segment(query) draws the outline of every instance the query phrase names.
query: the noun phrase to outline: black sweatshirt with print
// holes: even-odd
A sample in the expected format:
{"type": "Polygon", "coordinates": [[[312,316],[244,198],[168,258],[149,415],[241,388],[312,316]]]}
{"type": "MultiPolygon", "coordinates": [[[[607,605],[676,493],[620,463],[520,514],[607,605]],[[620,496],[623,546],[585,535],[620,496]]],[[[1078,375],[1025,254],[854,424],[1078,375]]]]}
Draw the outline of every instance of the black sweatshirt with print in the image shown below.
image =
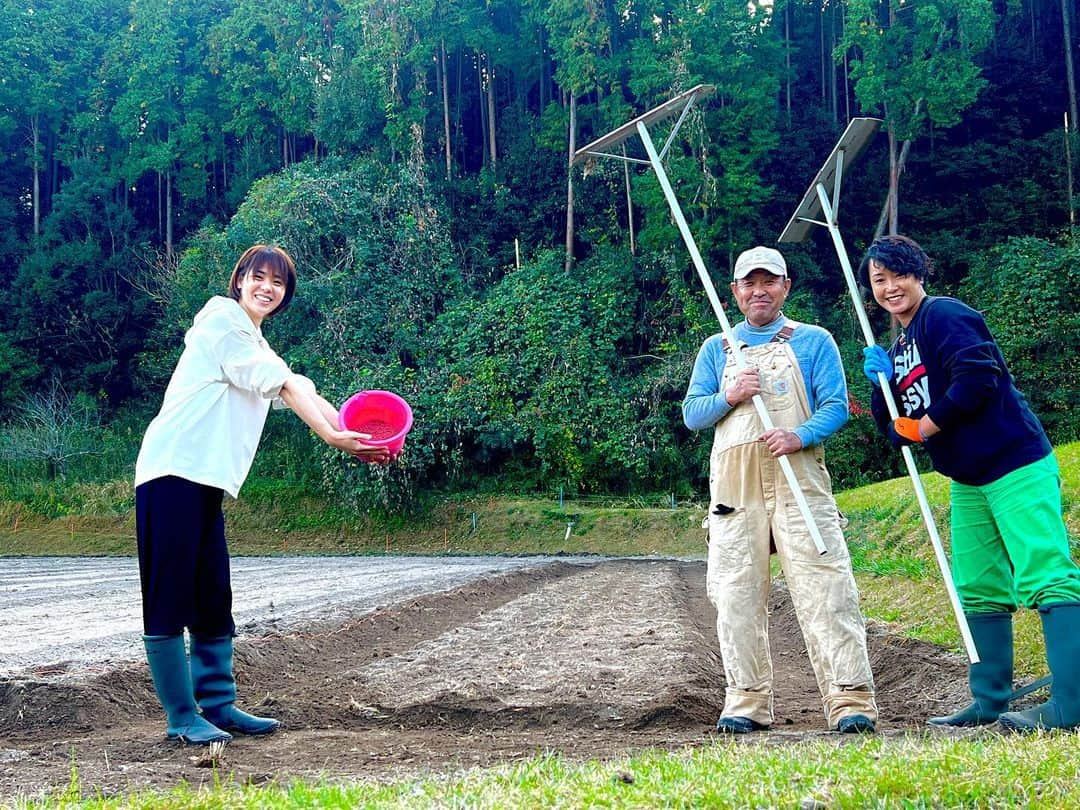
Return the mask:
{"type": "MultiPolygon", "coordinates": [[[[917,419],[926,413],[942,431],[923,442],[936,471],[958,482],[980,487],[1053,452],[1043,428],[1015,384],[999,348],[980,313],[954,298],[927,296],[908,325],[889,351],[894,367],[891,385],[900,415],[917,419]]],[[[875,385],[871,402],[873,416],[884,434],[889,418],[882,392],[875,385]]]]}

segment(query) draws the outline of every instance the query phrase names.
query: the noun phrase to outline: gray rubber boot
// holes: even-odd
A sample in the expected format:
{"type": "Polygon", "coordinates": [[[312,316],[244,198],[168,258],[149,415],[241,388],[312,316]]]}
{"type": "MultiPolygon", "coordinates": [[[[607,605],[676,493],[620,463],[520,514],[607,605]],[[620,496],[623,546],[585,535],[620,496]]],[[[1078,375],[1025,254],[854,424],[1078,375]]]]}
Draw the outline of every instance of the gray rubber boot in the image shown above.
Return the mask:
{"type": "Polygon", "coordinates": [[[996,722],[1000,714],[1007,709],[1012,690],[1014,652],[1012,614],[1007,612],[1000,613],[971,614],[966,617],[980,662],[969,666],[969,685],[974,700],[971,704],[951,715],[929,718],[929,724],[937,726],[968,727],[987,725],[996,722]]]}
{"type": "Polygon", "coordinates": [[[1074,729],[1080,727],[1080,603],[1071,602],[1039,606],[1046,649],[1046,657],[1052,677],[1051,696],[1049,700],[1028,710],[1003,713],[999,718],[999,724],[1008,731],[1031,732],[1042,729],[1074,729]]]}
{"type": "Polygon", "coordinates": [[[215,638],[205,638],[193,635],[191,642],[191,667],[195,697],[204,716],[216,725],[227,730],[251,735],[266,734],[275,731],[281,724],[277,719],[258,717],[238,709],[235,705],[237,695],[233,667],[233,640],[231,636],[215,638]]]}
{"type": "Polygon", "coordinates": [[[231,735],[209,722],[198,713],[193,695],[192,683],[183,635],[143,636],[148,662],[156,693],[166,713],[168,738],[195,745],[207,745],[214,742],[227,742],[232,739],[231,735]]]}

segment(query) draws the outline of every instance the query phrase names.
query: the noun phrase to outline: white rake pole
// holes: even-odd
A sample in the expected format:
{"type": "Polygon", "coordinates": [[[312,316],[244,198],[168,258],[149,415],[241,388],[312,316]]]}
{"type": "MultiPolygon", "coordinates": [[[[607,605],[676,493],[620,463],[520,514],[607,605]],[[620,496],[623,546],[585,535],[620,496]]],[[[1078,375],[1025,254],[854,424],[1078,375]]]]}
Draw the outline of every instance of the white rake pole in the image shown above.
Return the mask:
{"type": "MultiPolygon", "coordinates": [[[[643,122],[638,120],[636,126],[676,223],[689,252],[694,265],[730,348],[737,368],[742,369],[748,366],[738,345],[719,299],[651,138],[643,122]]],[[[785,454],[777,459],[819,553],[824,556],[828,551],[789,460],[785,454]]],[[[752,402],[765,430],[772,430],[774,425],[760,395],[753,395],[752,402]]]]}
{"type": "MultiPolygon", "coordinates": [[[[980,659],[976,648],[952,578],[948,562],[911,448],[903,445],[901,452],[915,491],[922,517],[927,529],[969,660],[973,664],[978,663],[980,659]]],[[[840,234],[834,208],[823,185],[818,182],[816,190],[823,209],[826,225],[839,258],[848,288],[867,346],[876,346],[876,341],[870,326],[847,252],[840,234]]],[[[888,379],[884,373],[878,372],[878,379],[891,419],[897,419],[899,412],[888,379]]],[[[843,152],[838,155],[838,178],[842,167],[843,152]]]]}

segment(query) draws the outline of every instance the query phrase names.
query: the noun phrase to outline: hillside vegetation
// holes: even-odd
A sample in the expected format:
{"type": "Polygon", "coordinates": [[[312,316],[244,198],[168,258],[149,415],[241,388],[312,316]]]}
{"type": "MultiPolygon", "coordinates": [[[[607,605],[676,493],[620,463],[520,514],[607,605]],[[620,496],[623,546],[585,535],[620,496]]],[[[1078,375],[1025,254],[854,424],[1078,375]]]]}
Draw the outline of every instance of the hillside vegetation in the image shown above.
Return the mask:
{"type": "MultiPolygon", "coordinates": [[[[843,238],[854,262],[880,230],[904,230],[924,244],[937,265],[930,291],[958,295],[985,314],[1019,383],[1056,444],[1080,439],[1072,359],[1080,352],[1080,288],[1072,281],[1080,256],[1072,227],[1071,161],[1080,145],[1061,125],[1078,97],[1064,54],[1076,45],[1058,0],[945,0],[823,3],[710,3],[447,0],[417,3],[232,0],[225,3],[56,0],[31,6],[11,4],[0,17],[0,293],[0,496],[58,516],[61,503],[33,486],[75,482],[98,485],[127,476],[195,312],[224,285],[238,254],[254,242],[277,242],[296,258],[301,280],[291,308],[264,326],[270,344],[335,403],[361,388],[393,389],[411,401],[417,418],[403,463],[379,473],[345,464],[288,415],[271,417],[256,473],[359,509],[402,515],[424,500],[474,492],[627,496],[660,491],[688,501],[705,487],[708,441],[682,427],[679,410],[695,353],[718,325],[653,171],[603,158],[569,166],[569,153],[698,84],[714,88],[694,103],[665,156],[665,171],[723,302],[733,260],[748,245],[774,243],[852,117],[880,117],[880,130],[842,180],[843,238]]],[[[862,338],[833,245],[821,229],[804,243],[783,245],[794,284],[785,314],[831,329],[846,363],[854,413],[865,409],[870,388],[859,372],[862,338]]],[[[836,481],[847,489],[903,472],[862,415],[829,443],[836,481]]],[[[880,342],[889,341],[889,321],[872,305],[868,314],[880,342]]],[[[645,154],[636,135],[624,144],[632,160],[645,154]]],[[[658,144],[674,123],[651,123],[658,144]]]]}

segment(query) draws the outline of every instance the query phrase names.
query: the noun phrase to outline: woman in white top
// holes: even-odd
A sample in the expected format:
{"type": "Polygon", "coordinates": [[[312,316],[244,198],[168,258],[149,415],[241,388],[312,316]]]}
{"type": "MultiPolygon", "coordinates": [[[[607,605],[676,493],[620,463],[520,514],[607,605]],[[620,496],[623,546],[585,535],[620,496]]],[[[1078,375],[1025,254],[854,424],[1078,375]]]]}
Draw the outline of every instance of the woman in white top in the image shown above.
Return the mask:
{"type": "Polygon", "coordinates": [[[232,653],[235,626],[222,504],[225,492],[235,498],[251,466],[270,405],[292,409],[326,443],[371,463],[387,463],[387,450],[365,444],[368,434],[338,430],[338,410],[319,395],[310,379],[294,373],[270,347],[259,330],[264,319],[287,308],[297,284],[294,261],[279,247],[259,244],[247,249],[234,266],[226,296],[215,296],[199,311],[185,337],[185,346],[165,393],[161,410],[148,427],[137,459],[135,476],[136,524],[143,605],[144,641],[155,689],[167,714],[167,737],[199,745],[231,739],[230,731],[257,735],[274,731],[280,722],[254,716],[237,709],[232,653]],[[190,666],[185,646],[184,629],[190,633],[190,666]]]}

